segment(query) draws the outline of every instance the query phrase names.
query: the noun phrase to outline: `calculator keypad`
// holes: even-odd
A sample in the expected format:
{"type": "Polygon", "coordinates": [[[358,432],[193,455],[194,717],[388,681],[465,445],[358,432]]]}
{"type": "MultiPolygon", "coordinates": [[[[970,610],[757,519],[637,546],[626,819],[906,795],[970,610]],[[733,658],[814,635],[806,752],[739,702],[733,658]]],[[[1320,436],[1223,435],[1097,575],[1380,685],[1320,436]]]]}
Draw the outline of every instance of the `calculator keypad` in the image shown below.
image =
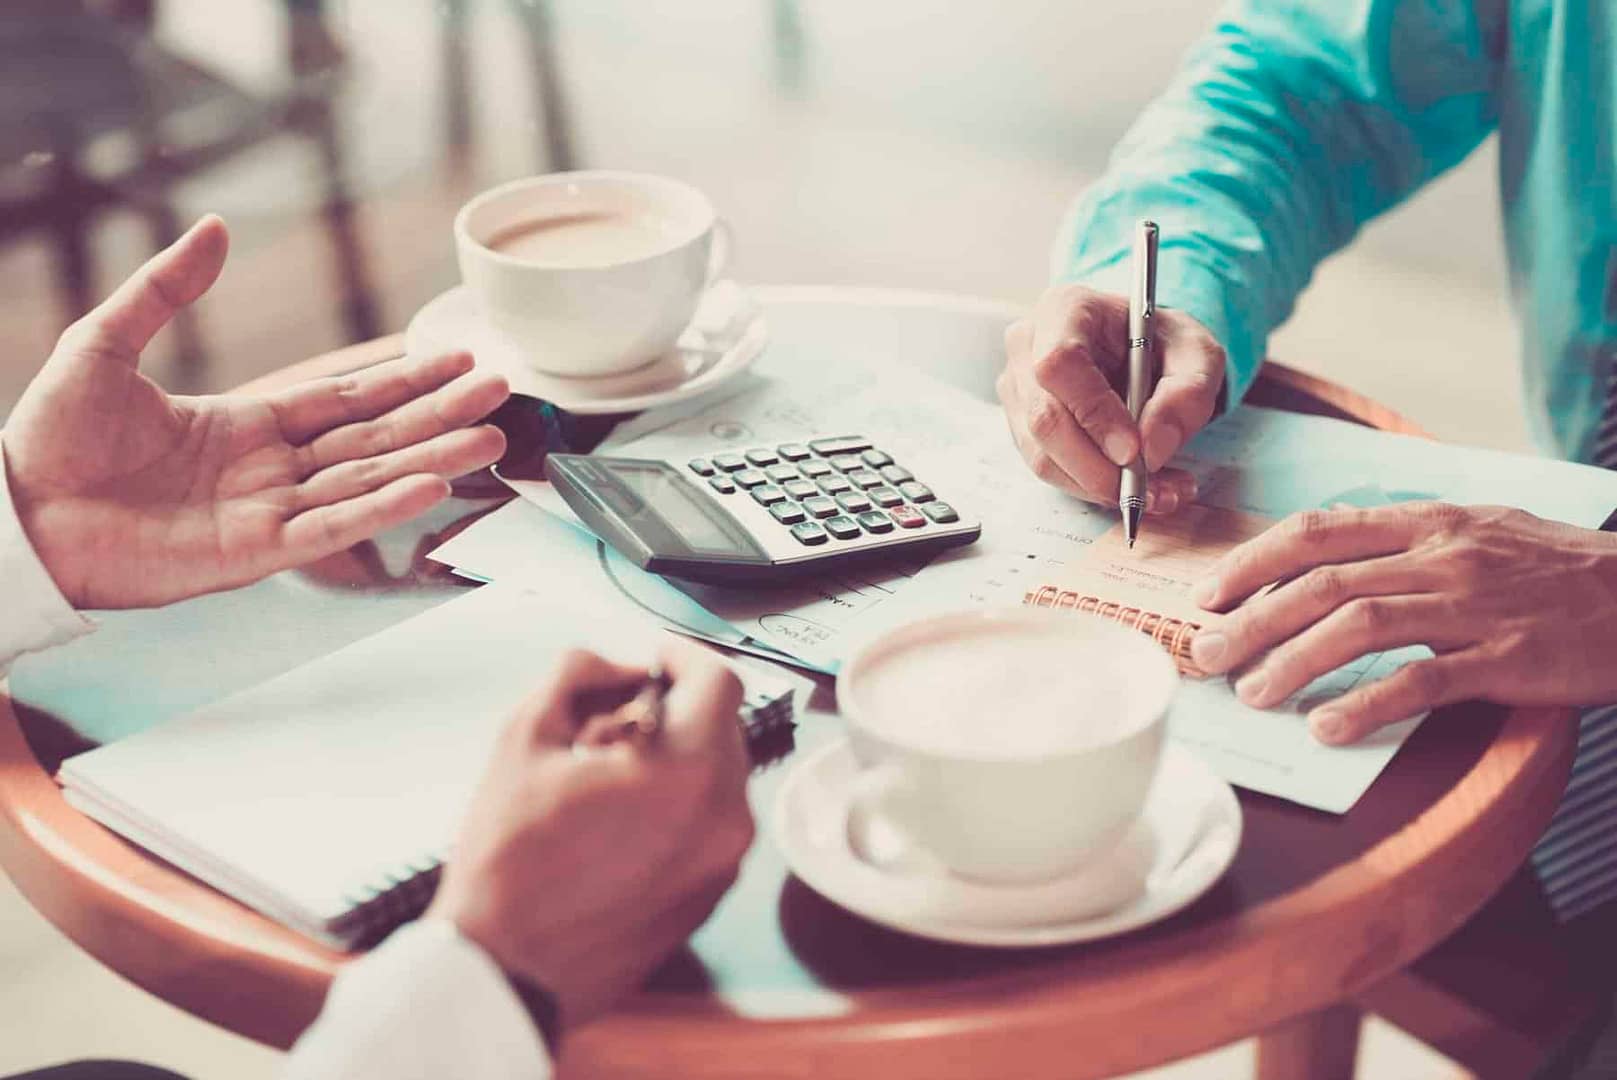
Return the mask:
{"type": "Polygon", "coordinates": [[[741,453],[721,453],[690,459],[687,467],[721,495],[736,495],[738,488],[746,491],[803,546],[814,546],[955,524],[962,520],[952,506],[943,502],[890,454],[862,436],[847,435],[748,449],[741,453]]]}

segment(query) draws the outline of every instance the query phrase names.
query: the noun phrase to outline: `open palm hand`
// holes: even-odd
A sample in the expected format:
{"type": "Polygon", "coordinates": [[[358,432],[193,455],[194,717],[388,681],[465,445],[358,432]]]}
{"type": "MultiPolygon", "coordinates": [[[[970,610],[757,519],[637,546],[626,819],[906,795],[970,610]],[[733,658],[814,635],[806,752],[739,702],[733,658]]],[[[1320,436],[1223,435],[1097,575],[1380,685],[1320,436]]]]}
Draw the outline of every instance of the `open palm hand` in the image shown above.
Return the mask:
{"type": "Polygon", "coordinates": [[[353,375],[310,382],[268,395],[171,396],[138,371],[141,350],[180,308],[195,301],[213,284],[223,266],[229,239],[221,220],[209,216],[147,264],[92,313],[70,327],[0,433],[7,478],[24,530],[53,578],[73,606],[107,608],[153,605],[251,582],[275,571],[321,558],[419,514],[449,494],[448,479],[493,463],[504,450],[504,436],[492,426],[474,426],[509,394],[503,379],[473,371],[471,358],[462,354],[421,361],[396,360],[353,375]]]}

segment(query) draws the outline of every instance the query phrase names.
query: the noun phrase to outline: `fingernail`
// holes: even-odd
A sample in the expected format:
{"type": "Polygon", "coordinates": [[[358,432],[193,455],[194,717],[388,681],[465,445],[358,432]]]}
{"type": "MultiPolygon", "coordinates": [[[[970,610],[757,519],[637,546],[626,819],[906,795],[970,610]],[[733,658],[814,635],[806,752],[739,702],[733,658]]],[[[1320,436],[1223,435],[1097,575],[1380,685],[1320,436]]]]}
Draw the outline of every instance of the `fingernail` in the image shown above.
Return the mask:
{"type": "Polygon", "coordinates": [[[1148,493],[1147,511],[1152,513],[1162,515],[1170,514],[1178,508],[1179,502],[1179,496],[1177,491],[1171,488],[1149,488],[1148,493]]]}
{"type": "Polygon", "coordinates": [[[1120,466],[1126,466],[1132,461],[1135,455],[1135,448],[1134,439],[1124,432],[1120,431],[1113,431],[1104,437],[1103,446],[1108,458],[1114,463],[1120,466]]]}
{"type": "Polygon", "coordinates": [[[1312,732],[1319,741],[1328,745],[1339,745],[1346,741],[1347,732],[1345,718],[1340,711],[1326,707],[1315,711],[1309,718],[1309,724],[1312,732]]]}
{"type": "Polygon", "coordinates": [[[1216,578],[1208,578],[1196,585],[1191,592],[1191,599],[1199,606],[1206,608],[1211,605],[1218,592],[1219,584],[1216,578]]]}
{"type": "Polygon", "coordinates": [[[1266,701],[1269,684],[1268,677],[1259,669],[1250,673],[1239,680],[1236,685],[1237,694],[1244,703],[1255,707],[1263,707],[1266,701]]]}
{"type": "Polygon", "coordinates": [[[1147,446],[1147,465],[1154,470],[1162,466],[1178,448],[1183,437],[1181,431],[1175,424],[1165,421],[1154,428],[1147,446]]]}
{"type": "Polygon", "coordinates": [[[1202,631],[1195,636],[1191,649],[1193,659],[1204,669],[1211,671],[1227,651],[1227,639],[1224,634],[1213,631],[1202,631]]]}

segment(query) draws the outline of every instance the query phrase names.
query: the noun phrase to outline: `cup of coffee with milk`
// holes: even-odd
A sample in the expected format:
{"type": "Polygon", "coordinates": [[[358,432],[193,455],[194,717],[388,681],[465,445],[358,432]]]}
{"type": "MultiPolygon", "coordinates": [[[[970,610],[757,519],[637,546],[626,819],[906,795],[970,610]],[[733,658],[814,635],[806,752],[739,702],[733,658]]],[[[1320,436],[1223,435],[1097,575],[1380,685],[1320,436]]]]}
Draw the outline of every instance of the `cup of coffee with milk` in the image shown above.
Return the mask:
{"type": "MultiPolygon", "coordinates": [[[[850,790],[849,841],[856,851],[875,851],[884,868],[949,874],[986,885],[1025,886],[1073,875],[1117,846],[1142,814],[1161,758],[1166,720],[1178,687],[1178,674],[1167,653],[1145,636],[1101,619],[1010,608],[931,617],[888,632],[859,650],[837,677],[838,701],[860,769],[850,790]]],[[[1126,896],[1131,883],[1100,883],[1126,896]]]]}
{"type": "Polygon", "coordinates": [[[590,171],[553,174],[514,181],[477,195],[459,211],[453,225],[460,275],[489,325],[521,349],[534,367],[557,376],[586,377],[620,374],[650,364],[670,351],[691,321],[709,284],[720,274],[729,251],[720,220],[708,199],[693,187],[667,177],[614,171],[590,171]]]}

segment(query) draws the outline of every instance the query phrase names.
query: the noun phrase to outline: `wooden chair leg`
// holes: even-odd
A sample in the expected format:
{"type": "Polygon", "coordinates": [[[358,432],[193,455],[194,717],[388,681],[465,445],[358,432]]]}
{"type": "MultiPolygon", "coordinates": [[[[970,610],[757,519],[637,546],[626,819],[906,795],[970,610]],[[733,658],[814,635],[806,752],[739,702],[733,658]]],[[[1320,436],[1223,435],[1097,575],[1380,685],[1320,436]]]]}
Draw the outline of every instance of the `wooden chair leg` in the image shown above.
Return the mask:
{"type": "Polygon", "coordinates": [[[1350,1080],[1353,1076],[1363,1013],[1354,1005],[1349,1003],[1329,1007],[1294,1019],[1259,1036],[1256,1075],[1258,1080],[1350,1080]]]}

